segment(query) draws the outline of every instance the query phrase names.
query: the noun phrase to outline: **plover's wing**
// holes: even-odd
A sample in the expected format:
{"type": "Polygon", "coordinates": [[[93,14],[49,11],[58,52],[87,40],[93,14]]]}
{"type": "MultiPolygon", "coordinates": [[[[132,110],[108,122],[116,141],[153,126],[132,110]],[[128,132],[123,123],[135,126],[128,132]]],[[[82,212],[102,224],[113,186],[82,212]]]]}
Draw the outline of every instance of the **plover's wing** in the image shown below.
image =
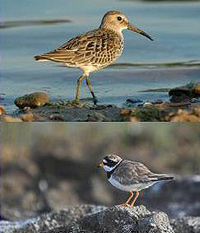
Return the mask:
{"type": "Polygon", "coordinates": [[[168,176],[169,175],[161,174],[156,174],[151,172],[144,164],[137,162],[130,161],[124,160],[120,165],[114,172],[113,174],[119,181],[120,182],[126,185],[137,184],[144,183],[155,182],[161,180],[168,180],[173,178],[168,176]]]}
{"type": "Polygon", "coordinates": [[[71,65],[83,66],[86,65],[99,65],[103,64],[110,63],[116,55],[116,54],[120,53],[120,49],[119,40],[114,33],[109,33],[105,30],[99,29],[94,30],[80,35],[70,40],[55,50],[35,57],[36,60],[50,60],[65,63],[71,65]]]}

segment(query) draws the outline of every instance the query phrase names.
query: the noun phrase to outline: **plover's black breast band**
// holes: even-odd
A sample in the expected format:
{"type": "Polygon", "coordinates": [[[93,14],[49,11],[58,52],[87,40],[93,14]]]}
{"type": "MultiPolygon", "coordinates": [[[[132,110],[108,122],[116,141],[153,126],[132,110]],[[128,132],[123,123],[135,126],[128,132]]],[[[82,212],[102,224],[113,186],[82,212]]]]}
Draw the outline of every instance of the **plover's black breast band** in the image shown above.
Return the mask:
{"type": "Polygon", "coordinates": [[[121,160],[119,164],[112,170],[109,172],[107,172],[107,178],[109,179],[115,170],[121,163],[123,160],[121,160]]]}

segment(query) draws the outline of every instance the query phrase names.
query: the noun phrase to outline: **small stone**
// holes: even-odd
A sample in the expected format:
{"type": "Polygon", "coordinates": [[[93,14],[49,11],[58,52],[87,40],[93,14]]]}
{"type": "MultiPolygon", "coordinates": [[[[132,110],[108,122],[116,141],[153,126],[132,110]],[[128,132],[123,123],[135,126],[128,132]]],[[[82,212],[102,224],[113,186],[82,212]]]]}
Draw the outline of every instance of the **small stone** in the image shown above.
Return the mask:
{"type": "Polygon", "coordinates": [[[194,113],[196,116],[200,117],[200,107],[196,107],[195,109],[194,107],[194,113]]]}
{"type": "Polygon", "coordinates": [[[124,104],[125,107],[131,108],[135,107],[139,104],[142,104],[144,102],[142,100],[138,99],[127,99],[125,103],[124,104]]]}
{"type": "Polygon", "coordinates": [[[160,99],[158,99],[154,101],[154,104],[162,104],[164,102],[160,99]]]}
{"type": "Polygon", "coordinates": [[[146,101],[143,105],[143,107],[150,107],[154,105],[152,103],[147,101],[147,103],[146,101]]]}
{"type": "Polygon", "coordinates": [[[133,111],[130,109],[122,109],[120,112],[121,117],[122,116],[126,116],[128,115],[133,111]]]}
{"type": "Polygon", "coordinates": [[[44,105],[48,103],[49,103],[49,97],[46,93],[42,92],[37,92],[29,94],[28,94],[21,97],[16,98],[14,102],[17,107],[22,108],[28,107],[33,108],[39,107],[44,105]]]}
{"type": "Polygon", "coordinates": [[[139,122],[139,120],[135,117],[131,117],[130,120],[130,122],[139,122]]]}
{"type": "Polygon", "coordinates": [[[195,94],[198,94],[196,95],[200,96],[200,83],[196,83],[194,86],[193,90],[195,94]]]}
{"type": "Polygon", "coordinates": [[[64,115],[58,114],[53,114],[51,115],[50,115],[49,119],[53,121],[64,121],[64,115]]]}
{"type": "Polygon", "coordinates": [[[101,113],[95,112],[91,114],[88,114],[88,119],[87,117],[86,121],[91,122],[101,122],[110,121],[101,113]]]}
{"type": "Polygon", "coordinates": [[[195,116],[195,111],[191,113],[188,112],[181,109],[179,109],[176,115],[172,117],[170,121],[173,122],[200,122],[200,117],[196,115],[195,116]]]}
{"type": "Polygon", "coordinates": [[[7,115],[3,117],[3,121],[6,122],[22,122],[22,119],[18,118],[19,117],[14,117],[7,115]]]}
{"type": "Polygon", "coordinates": [[[127,99],[126,102],[136,104],[134,103],[139,103],[144,102],[142,100],[138,99],[127,99]]]}
{"type": "Polygon", "coordinates": [[[21,120],[25,122],[33,122],[35,118],[33,114],[31,113],[26,113],[28,114],[24,114],[20,116],[21,120]]]}
{"type": "Polygon", "coordinates": [[[0,105],[0,116],[4,115],[6,112],[5,113],[5,108],[4,107],[0,105]]]}

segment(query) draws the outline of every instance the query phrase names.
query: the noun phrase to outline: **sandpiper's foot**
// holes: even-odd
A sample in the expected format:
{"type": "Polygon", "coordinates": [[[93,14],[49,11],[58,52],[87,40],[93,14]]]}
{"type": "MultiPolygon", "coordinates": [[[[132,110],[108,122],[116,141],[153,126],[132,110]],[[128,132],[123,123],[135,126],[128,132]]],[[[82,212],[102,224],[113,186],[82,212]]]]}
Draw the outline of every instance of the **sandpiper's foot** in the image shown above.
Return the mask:
{"type": "Polygon", "coordinates": [[[80,104],[79,100],[75,100],[77,99],[71,101],[71,105],[77,106],[81,105],[80,104]]]}
{"type": "Polygon", "coordinates": [[[77,107],[81,108],[86,107],[88,106],[86,102],[82,102],[75,100],[74,100],[70,102],[70,105],[73,107],[77,107]]]}
{"type": "Polygon", "coordinates": [[[98,100],[97,100],[96,96],[95,98],[93,98],[94,105],[97,105],[98,100]]]}
{"type": "Polygon", "coordinates": [[[119,206],[128,207],[130,208],[130,204],[126,203],[122,203],[124,204],[120,204],[119,206]]]}

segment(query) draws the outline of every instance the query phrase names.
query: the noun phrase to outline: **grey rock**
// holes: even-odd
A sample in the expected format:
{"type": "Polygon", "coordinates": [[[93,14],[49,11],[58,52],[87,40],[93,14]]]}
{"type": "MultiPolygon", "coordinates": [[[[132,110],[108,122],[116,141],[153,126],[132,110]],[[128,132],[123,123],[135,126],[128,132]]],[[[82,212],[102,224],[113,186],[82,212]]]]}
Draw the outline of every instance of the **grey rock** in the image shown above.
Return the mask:
{"type": "MultiPolygon", "coordinates": [[[[50,213],[41,215],[40,217],[28,220],[26,220],[26,224],[23,224],[21,228],[18,223],[18,228],[8,233],[38,233],[51,232],[51,230],[58,229],[56,228],[67,226],[72,222],[76,221],[82,217],[85,216],[97,213],[104,210],[108,207],[101,206],[89,205],[81,205],[79,206],[69,207],[59,211],[54,211],[50,213]]],[[[12,224],[12,230],[13,228],[13,222],[12,224]]],[[[2,227],[1,224],[0,227],[2,227]]]]}
{"type": "Polygon", "coordinates": [[[82,205],[80,206],[72,207],[42,215],[34,219],[26,220],[27,221],[10,222],[10,228],[9,226],[9,222],[1,222],[0,228],[4,230],[3,232],[14,233],[60,233],[62,232],[81,233],[85,232],[90,233],[104,232],[115,233],[132,233],[175,233],[170,224],[168,217],[165,213],[161,212],[151,212],[147,210],[145,206],[138,206],[131,209],[128,207],[120,206],[116,206],[108,208],[107,207],[90,205],[82,205]]]}
{"type": "Polygon", "coordinates": [[[115,206],[105,210],[89,216],[84,217],[64,228],[59,228],[49,232],[50,233],[66,232],[79,233],[85,232],[90,233],[100,232],[119,233],[123,232],[124,233],[172,233],[174,232],[171,226],[170,226],[168,217],[165,213],[159,212],[156,213],[148,211],[144,206],[133,207],[132,209],[122,206],[115,206]]]}
{"type": "Polygon", "coordinates": [[[200,233],[200,217],[182,217],[184,218],[180,218],[171,220],[171,225],[176,233],[200,233]]]}

